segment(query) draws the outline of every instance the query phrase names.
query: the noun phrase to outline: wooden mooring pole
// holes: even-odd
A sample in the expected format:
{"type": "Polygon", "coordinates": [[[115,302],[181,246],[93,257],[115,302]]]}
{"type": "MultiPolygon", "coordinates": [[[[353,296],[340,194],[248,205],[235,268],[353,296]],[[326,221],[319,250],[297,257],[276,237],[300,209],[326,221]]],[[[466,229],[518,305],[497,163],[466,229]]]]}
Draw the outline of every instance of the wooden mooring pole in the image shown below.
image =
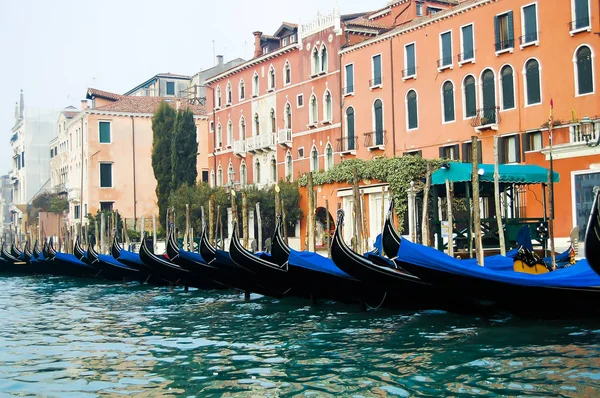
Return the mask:
{"type": "Polygon", "coordinates": [[[495,208],[499,240],[500,252],[502,256],[506,256],[506,251],[505,238],[503,228],[503,223],[501,207],[500,199],[499,168],[499,160],[498,143],[499,137],[495,135],[494,140],[494,194],[495,208]]]}
{"type": "Polygon", "coordinates": [[[479,183],[478,156],[478,140],[477,136],[472,136],[471,149],[472,147],[472,177],[473,199],[473,224],[475,235],[475,248],[477,261],[480,266],[484,266],[484,259],[482,243],[481,222],[480,206],[479,183]]]}

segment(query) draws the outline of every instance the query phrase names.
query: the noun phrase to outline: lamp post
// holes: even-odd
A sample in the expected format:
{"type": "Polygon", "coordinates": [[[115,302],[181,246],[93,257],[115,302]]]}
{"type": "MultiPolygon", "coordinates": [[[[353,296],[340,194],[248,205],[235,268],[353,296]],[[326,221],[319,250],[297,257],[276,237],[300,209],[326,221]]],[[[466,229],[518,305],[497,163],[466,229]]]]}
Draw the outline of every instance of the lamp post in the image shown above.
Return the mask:
{"type": "Polygon", "coordinates": [[[593,135],[594,131],[594,126],[592,120],[586,115],[580,122],[581,135],[585,142],[588,147],[597,147],[600,143],[600,139],[594,139],[593,135]]]}

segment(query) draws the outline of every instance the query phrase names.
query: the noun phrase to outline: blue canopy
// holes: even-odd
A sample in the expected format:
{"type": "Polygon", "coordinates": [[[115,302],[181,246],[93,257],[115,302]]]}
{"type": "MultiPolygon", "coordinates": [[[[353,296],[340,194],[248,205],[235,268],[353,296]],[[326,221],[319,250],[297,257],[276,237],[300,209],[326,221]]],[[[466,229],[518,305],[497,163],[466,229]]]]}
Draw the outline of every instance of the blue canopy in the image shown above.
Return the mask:
{"type": "Polygon", "coordinates": [[[93,269],[95,268],[89,265],[84,263],[77,259],[74,255],[70,254],[60,253],[62,252],[56,252],[55,257],[55,259],[60,261],[61,262],[70,264],[84,268],[88,268],[93,269]]]}
{"type": "Polygon", "coordinates": [[[513,270],[501,270],[497,268],[506,263],[506,257],[496,261],[491,257],[485,258],[485,267],[475,266],[472,260],[458,260],[433,248],[413,243],[403,238],[398,253],[398,259],[414,265],[460,275],[484,279],[499,282],[525,286],[560,287],[585,287],[600,286],[600,276],[593,271],[586,260],[580,260],[574,265],[544,274],[536,275],[517,272],[513,270]]]}
{"type": "MultiPolygon", "coordinates": [[[[499,179],[500,183],[531,184],[548,183],[548,169],[542,167],[537,165],[507,165],[503,164],[499,166],[499,179]]],[[[440,168],[432,174],[432,185],[445,185],[446,180],[453,182],[466,182],[471,181],[472,173],[472,165],[468,163],[451,162],[446,169],[440,168]]],[[[494,182],[494,164],[479,164],[478,169],[484,171],[479,177],[480,182],[494,182]]],[[[554,182],[559,182],[560,178],[558,173],[554,171],[553,176],[554,182]]]]}
{"type": "Polygon", "coordinates": [[[121,262],[129,262],[133,264],[139,265],[143,265],[143,263],[140,258],[138,253],[131,252],[123,249],[119,251],[119,259],[117,259],[121,262]]]}
{"type": "Polygon", "coordinates": [[[349,279],[354,279],[353,277],[339,269],[332,260],[315,253],[304,251],[299,251],[291,250],[289,255],[288,262],[290,265],[325,273],[349,279]]]}

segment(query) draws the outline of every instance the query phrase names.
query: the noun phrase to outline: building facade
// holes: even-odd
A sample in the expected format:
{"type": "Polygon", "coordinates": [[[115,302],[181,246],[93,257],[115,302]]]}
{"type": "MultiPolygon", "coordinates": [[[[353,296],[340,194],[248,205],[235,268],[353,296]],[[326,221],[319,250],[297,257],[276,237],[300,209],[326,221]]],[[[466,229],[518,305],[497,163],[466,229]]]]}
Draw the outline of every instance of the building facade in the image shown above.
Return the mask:
{"type": "Polygon", "coordinates": [[[186,97],[186,91],[191,81],[191,77],[189,76],[170,73],[159,73],[128,91],[123,95],[128,96],[138,96],[161,97],[186,97]]]}

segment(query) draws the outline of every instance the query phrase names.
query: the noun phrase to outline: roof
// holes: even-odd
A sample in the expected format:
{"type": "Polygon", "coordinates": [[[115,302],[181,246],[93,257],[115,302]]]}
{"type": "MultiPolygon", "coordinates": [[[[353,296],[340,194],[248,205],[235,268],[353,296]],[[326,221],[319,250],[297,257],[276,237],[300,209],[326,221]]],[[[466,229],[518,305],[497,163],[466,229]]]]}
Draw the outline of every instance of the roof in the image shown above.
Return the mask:
{"type": "Polygon", "coordinates": [[[138,90],[147,86],[147,85],[160,78],[167,78],[178,79],[191,80],[191,76],[182,75],[178,74],[174,74],[169,72],[165,73],[159,73],[153,76],[142,83],[136,86],[132,89],[127,91],[124,95],[128,95],[138,90]]]}
{"type": "Polygon", "coordinates": [[[79,111],[66,111],[66,110],[61,113],[68,119],[70,119],[78,115],[79,113],[79,111]]]}
{"type": "Polygon", "coordinates": [[[280,36],[283,30],[288,29],[293,31],[297,30],[298,26],[297,24],[293,23],[286,22],[282,22],[281,26],[280,26],[274,34],[273,36],[278,37],[282,37],[280,36]]]}
{"type": "MultiPolygon", "coordinates": [[[[498,166],[499,172],[499,182],[504,183],[527,184],[546,184],[548,181],[548,169],[535,165],[507,165],[503,164],[498,166]]],[[[467,182],[471,181],[472,173],[472,163],[466,163],[450,162],[447,169],[440,168],[432,174],[432,185],[445,185],[446,180],[453,182],[467,182]]],[[[494,164],[478,164],[480,182],[490,183],[494,182],[494,164]]],[[[553,178],[554,182],[559,182],[560,178],[558,173],[554,171],[553,178]]]]}
{"type": "Polygon", "coordinates": [[[137,96],[121,96],[119,100],[109,104],[95,108],[89,110],[92,112],[114,112],[129,113],[152,114],[158,109],[158,107],[163,100],[176,109],[177,105],[178,101],[182,109],[190,108],[195,115],[206,115],[206,109],[201,106],[188,104],[185,99],[177,100],[173,100],[172,98],[137,96]]]}
{"type": "Polygon", "coordinates": [[[371,20],[362,16],[345,22],[346,25],[363,27],[383,30],[384,29],[388,29],[389,27],[371,20]]]}
{"type": "Polygon", "coordinates": [[[122,96],[118,94],[100,90],[92,88],[88,88],[88,91],[86,97],[87,99],[91,99],[95,97],[100,98],[116,101],[122,97],[122,96]]]}

